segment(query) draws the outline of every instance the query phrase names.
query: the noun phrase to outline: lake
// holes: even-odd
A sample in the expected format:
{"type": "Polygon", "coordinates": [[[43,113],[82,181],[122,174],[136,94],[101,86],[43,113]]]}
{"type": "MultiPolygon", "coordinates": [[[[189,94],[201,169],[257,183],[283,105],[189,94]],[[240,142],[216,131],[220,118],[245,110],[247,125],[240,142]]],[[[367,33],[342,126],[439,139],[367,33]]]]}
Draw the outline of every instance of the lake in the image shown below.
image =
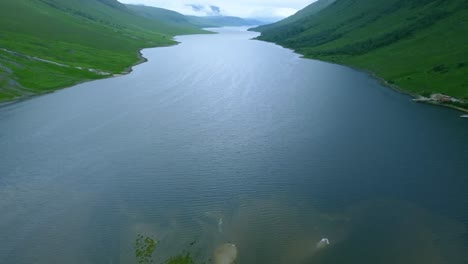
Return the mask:
{"type": "Polygon", "coordinates": [[[182,43],[176,46],[143,50],[143,55],[150,61],[135,67],[130,75],[85,83],[50,94],[0,107],[0,263],[135,263],[136,240],[140,235],[159,241],[153,256],[154,263],[160,263],[177,254],[188,253],[199,263],[209,262],[215,248],[225,243],[234,243],[238,250],[238,263],[318,263],[412,263],[468,263],[468,122],[455,110],[412,102],[410,97],[383,86],[368,74],[342,66],[302,58],[290,50],[268,43],[252,40],[258,34],[237,28],[216,29],[221,34],[181,36],[176,39],[182,43]],[[325,247],[316,246],[323,237],[331,243],[325,247]]]}

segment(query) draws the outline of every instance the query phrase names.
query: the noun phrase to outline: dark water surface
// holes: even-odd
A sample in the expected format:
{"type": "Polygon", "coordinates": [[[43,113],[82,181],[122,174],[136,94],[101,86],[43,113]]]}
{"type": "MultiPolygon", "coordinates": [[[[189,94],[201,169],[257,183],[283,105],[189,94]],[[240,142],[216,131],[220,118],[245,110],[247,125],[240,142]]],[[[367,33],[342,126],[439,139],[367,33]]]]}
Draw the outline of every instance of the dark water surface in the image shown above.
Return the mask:
{"type": "Polygon", "coordinates": [[[48,95],[0,108],[0,263],[135,263],[134,248],[137,235],[151,236],[161,242],[154,254],[155,262],[160,263],[170,255],[188,251],[199,261],[208,261],[215,247],[228,242],[235,243],[239,249],[238,263],[373,263],[468,263],[468,122],[453,110],[414,103],[407,97],[382,86],[368,75],[345,67],[301,58],[289,50],[267,43],[251,40],[255,33],[223,28],[222,34],[183,36],[179,46],[144,50],[149,62],[136,67],[131,75],[82,84],[48,95]],[[318,250],[315,244],[325,237],[331,241],[330,247],[318,250]]]}

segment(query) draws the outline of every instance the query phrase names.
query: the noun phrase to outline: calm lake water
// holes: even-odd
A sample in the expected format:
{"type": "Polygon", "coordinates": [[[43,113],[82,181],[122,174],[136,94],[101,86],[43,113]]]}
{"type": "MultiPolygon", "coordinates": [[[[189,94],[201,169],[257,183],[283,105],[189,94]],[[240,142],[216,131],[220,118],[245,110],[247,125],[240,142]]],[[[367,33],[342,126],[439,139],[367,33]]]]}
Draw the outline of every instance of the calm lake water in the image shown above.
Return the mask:
{"type": "Polygon", "coordinates": [[[269,43],[251,40],[257,34],[239,29],[220,29],[221,34],[178,37],[180,45],[164,48],[149,49],[142,52],[149,62],[135,67],[133,73],[125,76],[81,84],[72,88],[0,108],[0,263],[135,263],[135,241],[138,235],[148,236],[160,241],[154,255],[155,263],[160,263],[172,255],[188,251],[199,261],[208,263],[214,249],[224,243],[235,243],[238,248],[238,264],[280,263],[289,264],[356,263],[423,264],[440,263],[468,263],[468,123],[456,111],[412,102],[409,97],[382,86],[367,74],[344,67],[318,61],[302,59],[291,51],[269,43]],[[328,247],[317,250],[317,244],[323,237],[331,240],[328,247]]]}

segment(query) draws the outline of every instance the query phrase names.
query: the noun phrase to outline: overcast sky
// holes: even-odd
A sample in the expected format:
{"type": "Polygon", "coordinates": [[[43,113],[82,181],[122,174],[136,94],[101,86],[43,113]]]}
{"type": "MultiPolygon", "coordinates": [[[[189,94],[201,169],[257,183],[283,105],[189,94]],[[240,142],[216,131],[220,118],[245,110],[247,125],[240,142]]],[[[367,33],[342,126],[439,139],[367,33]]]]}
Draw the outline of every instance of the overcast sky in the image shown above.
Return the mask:
{"type": "Polygon", "coordinates": [[[226,15],[231,16],[264,18],[273,17],[285,17],[293,14],[316,0],[118,0],[123,3],[141,4],[174,10],[189,15],[226,15]]]}

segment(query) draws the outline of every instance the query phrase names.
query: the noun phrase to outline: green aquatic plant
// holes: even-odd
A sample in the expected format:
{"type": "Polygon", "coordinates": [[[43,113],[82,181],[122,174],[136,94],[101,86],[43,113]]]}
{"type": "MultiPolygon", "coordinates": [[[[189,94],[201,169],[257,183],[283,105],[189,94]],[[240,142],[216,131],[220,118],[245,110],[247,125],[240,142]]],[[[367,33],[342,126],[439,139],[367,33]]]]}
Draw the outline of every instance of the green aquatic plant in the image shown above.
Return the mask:
{"type": "MultiPolygon", "coordinates": [[[[136,263],[141,264],[145,264],[154,263],[153,256],[159,242],[155,240],[151,237],[138,234],[135,243],[135,251],[136,263]]],[[[181,254],[174,256],[170,258],[163,263],[167,264],[195,264],[195,263],[190,253],[181,253],[181,254]]],[[[196,243],[195,241],[189,244],[192,246],[196,243]]]]}
{"type": "Polygon", "coordinates": [[[150,237],[146,237],[142,235],[138,235],[136,239],[135,248],[135,254],[137,262],[139,264],[153,263],[153,261],[152,256],[155,250],[157,245],[159,242],[150,237]]]}
{"type": "Polygon", "coordinates": [[[185,253],[187,254],[183,254],[173,257],[172,257],[165,262],[168,264],[195,264],[195,263],[189,253],[185,253]]]}

